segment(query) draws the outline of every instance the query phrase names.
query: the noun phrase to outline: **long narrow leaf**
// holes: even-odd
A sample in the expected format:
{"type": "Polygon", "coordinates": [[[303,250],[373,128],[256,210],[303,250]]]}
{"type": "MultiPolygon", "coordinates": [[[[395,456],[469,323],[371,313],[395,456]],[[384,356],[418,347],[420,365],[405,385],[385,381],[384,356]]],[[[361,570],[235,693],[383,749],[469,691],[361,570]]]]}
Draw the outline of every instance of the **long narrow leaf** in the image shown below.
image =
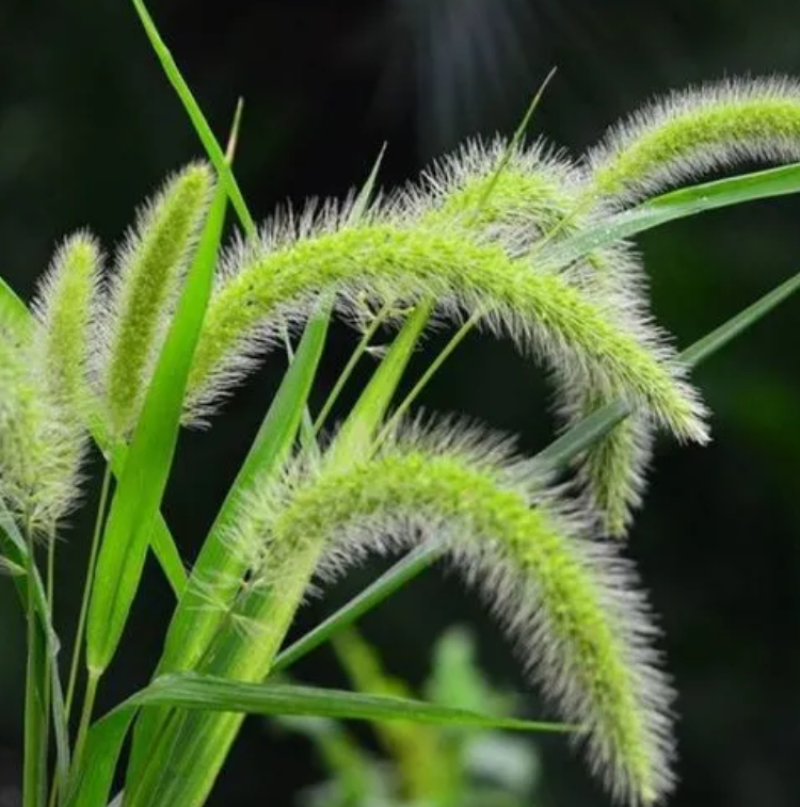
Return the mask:
{"type": "Polygon", "coordinates": [[[216,677],[185,674],[163,677],[132,697],[127,703],[137,706],[166,705],[193,710],[231,712],[270,716],[283,715],[368,720],[408,720],[416,723],[539,732],[576,732],[579,727],[509,718],[488,717],[472,711],[406,698],[365,694],[321,688],[282,684],[249,684],[216,677]]]}
{"type": "Polygon", "coordinates": [[[417,700],[301,686],[266,684],[248,684],[215,677],[184,674],[162,677],[97,722],[90,731],[83,765],[67,804],[71,807],[105,807],[109,797],[114,771],[133,716],[137,709],[158,706],[210,712],[232,712],[266,716],[297,716],[378,721],[400,720],[427,724],[529,732],[570,733],[580,731],[580,727],[508,718],[494,718],[470,711],[417,700]]]}
{"type": "Polygon", "coordinates": [[[121,637],[141,576],[153,526],[156,520],[175,452],[186,385],[196,345],[211,292],[217,252],[223,227],[227,198],[221,184],[216,192],[184,290],[157,365],[110,510],[97,567],[87,625],[87,660],[93,675],[99,675],[108,666],[121,637]]]}
{"type": "MultiPolygon", "coordinates": [[[[154,553],[175,595],[179,599],[185,590],[188,581],[188,577],[184,564],[174,540],[163,517],[159,511],[150,536],[150,543],[154,553]]],[[[110,456],[111,467],[115,477],[119,480],[122,476],[128,454],[128,446],[119,443],[111,449],[110,456]]]]}
{"type": "Polygon", "coordinates": [[[665,194],[632,209],[615,215],[568,238],[555,242],[544,250],[545,256],[557,263],[568,263],[597,249],[673,221],[708,211],[758,200],[800,193],[800,163],[692,186],[665,194]]]}
{"type": "Polygon", "coordinates": [[[180,71],[169,49],[161,37],[149,12],[142,0],[131,0],[153,49],[195,129],[220,179],[227,190],[232,204],[247,234],[254,235],[256,231],[256,225],[248,209],[232,169],[219,142],[214,135],[207,120],[180,71]]]}

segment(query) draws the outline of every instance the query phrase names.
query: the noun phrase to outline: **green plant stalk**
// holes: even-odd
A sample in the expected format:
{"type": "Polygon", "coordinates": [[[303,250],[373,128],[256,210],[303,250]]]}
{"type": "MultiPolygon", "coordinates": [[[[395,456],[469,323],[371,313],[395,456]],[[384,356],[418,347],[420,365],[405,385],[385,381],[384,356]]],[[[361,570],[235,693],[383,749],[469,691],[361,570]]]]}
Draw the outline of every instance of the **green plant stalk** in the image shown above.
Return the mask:
{"type": "MultiPolygon", "coordinates": [[[[47,752],[50,740],[50,719],[52,707],[52,699],[53,689],[52,682],[59,674],[56,664],[56,658],[54,654],[49,653],[45,646],[43,675],[44,687],[44,698],[43,711],[46,717],[43,728],[42,743],[44,747],[45,765],[47,765],[47,752]]],[[[56,558],[56,541],[54,536],[48,543],[47,550],[46,593],[48,604],[48,616],[49,624],[52,625],[55,608],[55,580],[56,558]]],[[[57,779],[53,784],[52,790],[55,792],[57,785],[57,779]]],[[[45,799],[47,792],[48,784],[45,778],[45,799]]]]}
{"type": "MultiPolygon", "coordinates": [[[[189,718],[176,716],[161,734],[155,754],[151,746],[147,766],[132,779],[136,791],[126,798],[125,807],[166,807],[170,805],[198,807],[204,803],[241,725],[242,717],[237,715],[196,714],[189,718]]],[[[266,678],[316,569],[321,549],[317,548],[296,559],[291,585],[283,581],[281,600],[276,601],[266,592],[255,592],[244,605],[247,625],[255,625],[259,632],[256,641],[245,631],[230,629],[221,632],[213,646],[209,665],[201,671],[241,681],[261,682],[266,678]]],[[[417,308],[405,324],[339,433],[330,451],[331,462],[347,465],[370,451],[376,430],[383,418],[429,316],[429,309],[423,306],[417,308]]]]}
{"type": "MultiPolygon", "coordinates": [[[[32,578],[30,574],[27,543],[20,533],[12,517],[0,498],[0,548],[4,556],[23,573],[12,577],[23,608],[27,612],[29,596],[33,596],[34,606],[39,626],[38,631],[42,647],[40,656],[46,654],[52,658],[54,670],[58,649],[58,641],[51,624],[45,588],[34,563],[32,578]]],[[[56,773],[60,782],[65,782],[68,774],[69,762],[69,748],[60,678],[53,674],[50,683],[56,750],[56,773]]]]}
{"type": "MultiPolygon", "coordinates": [[[[50,682],[45,678],[47,670],[41,632],[39,627],[33,586],[28,584],[26,605],[27,643],[24,726],[23,807],[39,807],[43,805],[47,786],[47,729],[49,722],[45,694],[50,682]]],[[[24,531],[27,548],[26,576],[30,582],[37,573],[35,559],[35,546],[30,527],[24,531]]]]}
{"type": "MultiPolygon", "coordinates": [[[[195,668],[207,655],[228,611],[204,608],[204,583],[214,579],[215,601],[223,603],[233,602],[243,570],[225,544],[227,524],[235,517],[240,492],[249,487],[255,477],[279,467],[289,452],[301,425],[305,425],[304,440],[314,444],[314,437],[307,419],[307,401],[326,339],[331,313],[331,304],[326,304],[305,330],[297,355],[292,357],[288,371],[233,485],[203,546],[193,571],[192,583],[180,600],[170,626],[157,673],[195,668]]],[[[167,709],[152,709],[142,715],[137,722],[128,776],[136,780],[139,765],[145,757],[150,758],[150,747],[167,716],[167,709]]],[[[373,194],[385,147],[379,154],[351,210],[351,220],[355,221],[363,215],[373,194]]]]}
{"type": "Polygon", "coordinates": [[[71,714],[85,630],[86,620],[100,542],[110,491],[112,473],[110,464],[106,463],[104,471],[99,502],[97,510],[86,576],[84,584],[77,628],[72,653],[65,707],[65,714],[68,722],[71,714]]]}
{"type": "Polygon", "coordinates": [[[342,371],[313,424],[313,432],[315,436],[322,430],[334,406],[360,360],[368,349],[373,338],[386,319],[386,309],[384,306],[373,318],[369,326],[365,331],[342,371]]]}

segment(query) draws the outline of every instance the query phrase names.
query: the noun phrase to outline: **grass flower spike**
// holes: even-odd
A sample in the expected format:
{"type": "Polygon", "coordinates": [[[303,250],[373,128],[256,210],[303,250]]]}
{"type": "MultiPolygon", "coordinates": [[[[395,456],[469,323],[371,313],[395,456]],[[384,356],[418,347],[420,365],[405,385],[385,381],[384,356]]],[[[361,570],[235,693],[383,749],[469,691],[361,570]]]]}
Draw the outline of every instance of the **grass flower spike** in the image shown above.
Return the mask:
{"type": "Polygon", "coordinates": [[[140,212],[137,224],[118,255],[108,297],[101,371],[107,417],[112,435],[119,437],[126,435],[135,425],[181,284],[182,278],[197,239],[211,192],[212,180],[210,169],[204,164],[195,164],[188,167],[166,183],[162,191],[140,212]]]}
{"type": "Polygon", "coordinates": [[[41,284],[34,306],[40,326],[41,349],[45,375],[52,391],[66,406],[75,408],[77,413],[84,413],[88,403],[90,347],[98,286],[100,281],[100,250],[95,240],[87,233],[79,233],[67,240],[57,252],[50,270],[41,284]]]}
{"type": "Polygon", "coordinates": [[[585,540],[583,520],[546,487],[534,463],[514,457],[507,441],[487,438],[474,430],[446,426],[433,429],[410,428],[400,431],[371,459],[346,469],[321,459],[298,464],[282,480],[259,484],[243,503],[239,524],[229,537],[230,547],[250,559],[249,588],[262,582],[280,596],[282,581],[292,578],[294,559],[314,550],[323,557],[319,572],[324,579],[348,568],[369,552],[393,550],[436,539],[443,540],[449,557],[469,583],[479,589],[514,640],[529,671],[557,703],[565,719],[586,726],[590,761],[617,797],[629,804],[651,804],[669,791],[672,779],[671,692],[651,643],[653,628],[643,596],[636,589],[635,575],[611,545],[585,540]]]}
{"type": "Polygon", "coordinates": [[[591,369],[609,388],[622,391],[625,398],[648,409],[654,418],[683,439],[705,440],[704,411],[691,388],[681,380],[682,370],[653,344],[631,332],[608,305],[599,305],[554,272],[540,271],[524,258],[512,259],[500,245],[476,241],[464,228],[431,229],[388,217],[384,222],[375,211],[371,223],[347,227],[336,214],[329,214],[314,233],[306,225],[293,237],[265,238],[263,244],[245,246],[228,256],[228,267],[208,311],[190,382],[190,408],[202,416],[231,382],[241,376],[287,322],[305,321],[319,298],[334,294],[345,311],[357,306],[364,293],[394,303],[425,298],[435,299],[444,315],[457,319],[477,311],[486,312],[484,322],[490,330],[510,336],[520,347],[558,367],[591,369]]]}
{"type": "Polygon", "coordinates": [[[621,205],[627,205],[714,168],[727,167],[742,161],[774,161],[779,162],[800,160],[800,87],[795,80],[778,77],[752,81],[731,80],[673,94],[646,107],[612,129],[601,144],[589,152],[586,162],[591,172],[585,193],[590,197],[621,205]]]}
{"type": "Polygon", "coordinates": [[[16,343],[12,335],[0,328],[0,495],[27,533],[47,539],[54,538],[58,522],[73,506],[79,492],[80,469],[85,447],[85,432],[72,410],[65,407],[55,394],[44,367],[39,362],[41,355],[37,345],[16,343]]]}
{"type": "MultiPolygon", "coordinates": [[[[541,143],[524,150],[497,140],[487,148],[475,141],[423,177],[422,187],[407,194],[420,210],[421,221],[444,222],[460,221],[473,231],[501,242],[510,254],[536,254],[543,239],[571,234],[596,221],[596,213],[589,214],[581,209],[581,172],[562,157],[553,157],[541,143]]],[[[624,536],[632,520],[632,510],[641,503],[646,469],[650,461],[654,424],[647,416],[635,414],[589,448],[577,463],[579,479],[588,509],[596,514],[603,533],[617,537],[624,536]]],[[[566,270],[563,276],[596,301],[601,299],[628,327],[667,356],[670,352],[663,335],[653,325],[647,311],[643,266],[637,257],[625,243],[592,250],[582,261],[566,270]]],[[[624,394],[606,387],[573,363],[566,372],[555,371],[558,411],[567,428],[624,394]]]]}

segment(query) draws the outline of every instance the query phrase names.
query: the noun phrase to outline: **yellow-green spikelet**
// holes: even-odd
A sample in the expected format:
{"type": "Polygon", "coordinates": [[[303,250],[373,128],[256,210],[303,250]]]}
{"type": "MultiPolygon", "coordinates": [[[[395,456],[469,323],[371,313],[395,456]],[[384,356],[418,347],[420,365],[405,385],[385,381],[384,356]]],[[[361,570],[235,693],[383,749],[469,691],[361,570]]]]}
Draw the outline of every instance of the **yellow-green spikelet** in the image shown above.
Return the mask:
{"type": "MultiPolygon", "coordinates": [[[[244,500],[239,525],[231,532],[231,548],[261,541],[261,568],[251,569],[250,585],[263,578],[280,597],[281,579],[291,579],[294,558],[315,546],[323,558],[320,568],[322,579],[342,572],[369,552],[409,547],[421,541],[440,539],[453,563],[484,596],[514,640],[529,671],[555,701],[566,720],[583,725],[591,765],[618,798],[630,804],[651,804],[671,790],[673,746],[670,710],[672,693],[651,643],[653,626],[632,570],[611,544],[592,543],[581,536],[583,525],[543,485],[533,464],[512,459],[507,448],[473,433],[447,427],[430,432],[410,431],[388,442],[375,458],[345,469],[324,462],[296,468],[283,481],[267,480],[244,500]]],[[[250,545],[249,558],[260,557],[250,545]]]]}
{"type": "Polygon", "coordinates": [[[40,325],[39,336],[44,375],[52,392],[65,406],[71,407],[79,417],[84,413],[89,400],[89,372],[90,358],[94,349],[91,345],[95,299],[100,278],[100,249],[94,238],[85,232],[79,232],[67,240],[57,251],[48,274],[40,285],[33,307],[40,325]]]}
{"type": "Polygon", "coordinates": [[[556,274],[537,271],[523,259],[513,260],[500,245],[475,243],[463,229],[444,231],[373,222],[322,234],[272,249],[257,250],[233,257],[238,266],[220,285],[208,309],[189,384],[189,407],[202,413],[226,385],[249,367],[251,360],[286,320],[305,320],[319,296],[336,292],[343,307],[365,291],[385,300],[436,299],[442,312],[458,318],[462,312],[486,311],[484,324],[555,364],[588,366],[632,401],[648,408],[656,419],[682,438],[704,440],[703,409],[691,390],[679,380],[680,370],[675,364],[662,362],[658,350],[615,322],[612,311],[598,305],[556,274]]]}
{"type": "Polygon", "coordinates": [[[119,437],[130,431],[136,423],[157,356],[161,346],[181,282],[202,223],[212,186],[211,170],[204,164],[192,164],[168,181],[154,200],[140,213],[138,222],[117,258],[115,273],[108,302],[105,354],[102,363],[102,383],[108,420],[112,434],[119,437]]]}
{"type": "Polygon", "coordinates": [[[646,197],[667,186],[709,170],[748,160],[785,162],[800,159],[800,86],[793,80],[778,77],[749,81],[727,81],[673,94],[646,107],[612,129],[601,144],[589,152],[586,161],[592,172],[586,187],[586,197],[624,204],[646,197]]]}

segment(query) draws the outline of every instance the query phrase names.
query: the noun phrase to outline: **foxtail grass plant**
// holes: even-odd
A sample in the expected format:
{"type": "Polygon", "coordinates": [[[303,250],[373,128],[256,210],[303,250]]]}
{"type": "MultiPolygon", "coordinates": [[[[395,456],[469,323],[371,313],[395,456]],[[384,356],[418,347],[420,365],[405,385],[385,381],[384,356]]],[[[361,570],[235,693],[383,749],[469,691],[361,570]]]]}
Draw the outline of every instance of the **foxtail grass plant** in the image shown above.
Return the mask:
{"type": "Polygon", "coordinates": [[[650,312],[645,269],[630,240],[639,231],[709,209],[800,190],[800,167],[794,165],[653,195],[740,160],[790,161],[800,156],[800,90],[791,80],[730,81],[667,97],[613,128],[598,146],[576,161],[542,141],[525,142],[525,125],[510,140],[472,141],[397,192],[377,193],[378,163],[360,191],[349,199],[278,214],[256,228],[231,170],[237,124],[226,153],[218,144],[141,1],[133,0],[141,21],[206,150],[207,158],[177,172],[143,205],[121,248],[107,257],[88,231],[63,241],[29,308],[0,281],[0,544],[28,624],[23,807],[200,807],[208,798],[246,714],[312,715],[561,732],[585,755],[589,768],[618,804],[649,805],[664,801],[676,784],[673,685],[658,647],[656,622],[622,539],[643,499],[655,432],[700,445],[709,439],[708,414],[689,371],[789,296],[800,283],[793,278],[681,354],[650,312]],[[532,683],[543,691],[562,724],[493,718],[461,709],[383,694],[350,693],[277,683],[273,676],[373,607],[440,556],[480,595],[508,637],[532,683]],[[418,392],[473,326],[510,342],[545,368],[553,382],[564,429],[553,444],[534,457],[520,456],[512,438],[460,419],[413,412],[418,392]],[[240,381],[289,344],[292,362],[190,573],[160,511],[181,425],[212,425],[240,381]],[[149,548],[164,570],[177,598],[152,683],[102,716],[94,702],[122,642],[149,548]],[[52,627],[60,530],[90,482],[84,458],[91,440],[100,448],[106,468],[65,694],[58,640],[52,627]],[[303,599],[370,555],[407,551],[409,555],[359,597],[289,649],[282,646],[303,599]],[[307,410],[330,319],[336,314],[362,330],[362,339],[320,415],[307,410]],[[337,427],[326,421],[336,396],[381,324],[398,331],[352,409],[337,427]],[[419,340],[431,321],[454,327],[454,338],[401,401],[395,395],[419,340]],[[244,230],[228,246],[220,243],[229,198],[244,230]],[[129,741],[127,769],[119,760],[129,741]]]}

